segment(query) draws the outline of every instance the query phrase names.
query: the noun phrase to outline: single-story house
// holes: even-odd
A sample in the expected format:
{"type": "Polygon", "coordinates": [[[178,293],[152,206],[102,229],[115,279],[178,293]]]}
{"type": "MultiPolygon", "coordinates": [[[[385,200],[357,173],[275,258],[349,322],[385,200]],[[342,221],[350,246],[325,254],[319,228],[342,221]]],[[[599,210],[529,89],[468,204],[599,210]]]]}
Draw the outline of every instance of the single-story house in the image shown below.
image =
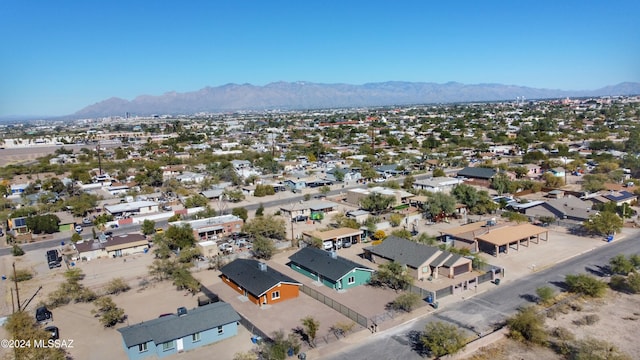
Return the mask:
{"type": "Polygon", "coordinates": [[[214,240],[240,232],[244,221],[240,217],[233,215],[222,215],[219,216],[201,219],[178,221],[169,223],[170,226],[179,226],[188,225],[192,228],[195,238],[201,241],[214,240]]]}
{"type": "Polygon", "coordinates": [[[368,196],[373,193],[377,193],[386,196],[390,196],[395,198],[395,202],[390,206],[394,206],[400,204],[408,203],[409,199],[415,196],[415,195],[406,191],[398,189],[394,189],[383,187],[374,187],[370,188],[356,188],[347,190],[346,197],[346,201],[351,204],[359,206],[362,199],[368,196]]]}
{"type": "Polygon", "coordinates": [[[354,229],[344,227],[325,231],[302,232],[303,241],[310,243],[314,237],[321,240],[323,244],[323,248],[326,250],[337,249],[350,246],[352,244],[356,244],[361,242],[363,232],[359,229],[354,229]]]}
{"type": "Polygon", "coordinates": [[[224,189],[218,188],[214,189],[212,189],[201,191],[200,194],[210,200],[215,199],[219,199],[223,196],[224,192],[224,189]]]}
{"type": "Polygon", "coordinates": [[[320,220],[324,218],[326,214],[337,210],[337,204],[330,201],[320,200],[310,200],[312,201],[300,202],[280,207],[281,215],[287,218],[293,219],[299,216],[306,216],[313,220],[320,220]]]}
{"type": "Polygon", "coordinates": [[[311,247],[305,247],[289,257],[290,261],[289,266],[294,270],[335,290],[344,290],[368,283],[374,270],[361,265],[345,258],[337,256],[336,251],[327,251],[311,247]]]}
{"type": "Polygon", "coordinates": [[[572,196],[566,196],[562,198],[552,199],[548,201],[536,203],[536,205],[524,208],[519,211],[528,216],[537,218],[542,217],[554,217],[558,219],[564,219],[582,222],[586,220],[591,216],[596,214],[598,212],[591,209],[592,205],[591,203],[572,196]]]}
{"type": "Polygon", "coordinates": [[[371,212],[364,210],[353,210],[347,212],[346,215],[347,218],[356,220],[357,222],[361,224],[365,223],[367,219],[371,216],[371,212]]]}
{"type": "Polygon", "coordinates": [[[159,211],[158,206],[160,205],[156,202],[152,201],[133,201],[135,202],[130,202],[104,206],[105,210],[114,216],[120,216],[126,213],[131,214],[146,214],[155,213],[159,211]]]}
{"type": "Polygon", "coordinates": [[[78,242],[74,245],[78,254],[78,258],[89,260],[107,257],[117,257],[146,252],[149,248],[149,241],[144,234],[128,234],[107,238],[101,238],[93,240],[78,242]]]}
{"type": "Polygon", "coordinates": [[[302,284],[287,276],[271,268],[265,263],[250,259],[243,259],[239,258],[224,266],[220,269],[222,281],[240,294],[248,298],[249,301],[259,306],[276,304],[299,296],[299,288],[302,284]]]}
{"type": "Polygon", "coordinates": [[[456,178],[442,177],[436,177],[432,178],[420,180],[416,180],[413,184],[413,188],[420,190],[425,190],[431,192],[438,192],[449,193],[453,188],[459,184],[464,182],[460,179],[456,178]]]}
{"type": "Polygon", "coordinates": [[[622,191],[618,192],[612,191],[603,195],[604,198],[616,204],[616,206],[620,206],[625,203],[629,205],[633,202],[637,200],[637,196],[629,191],[622,191]]]}
{"type": "Polygon", "coordinates": [[[472,260],[462,256],[441,250],[437,247],[422,244],[394,236],[389,236],[378,245],[367,247],[365,249],[365,257],[375,263],[382,263],[395,262],[406,266],[407,270],[416,280],[433,279],[443,276],[452,278],[472,271],[472,260]]]}
{"type": "Polygon", "coordinates": [[[178,309],[178,313],[160,317],[155,319],[117,329],[121,334],[125,351],[130,360],[135,360],[149,358],[161,358],[211,344],[237,335],[240,317],[230,304],[223,302],[216,302],[188,310],[182,308],[178,309]]]}
{"type": "Polygon", "coordinates": [[[465,167],[464,169],[460,170],[457,174],[458,177],[464,177],[469,179],[473,179],[487,181],[491,180],[497,173],[495,169],[478,167],[465,167]]]}

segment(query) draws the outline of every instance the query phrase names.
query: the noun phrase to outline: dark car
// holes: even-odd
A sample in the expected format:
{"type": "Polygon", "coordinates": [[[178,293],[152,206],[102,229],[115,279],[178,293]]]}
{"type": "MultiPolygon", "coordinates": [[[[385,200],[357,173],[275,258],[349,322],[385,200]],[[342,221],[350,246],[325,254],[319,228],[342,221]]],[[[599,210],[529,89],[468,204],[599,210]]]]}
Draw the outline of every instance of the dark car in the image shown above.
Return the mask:
{"type": "Polygon", "coordinates": [[[46,255],[49,268],[50,269],[52,269],[56,267],[61,267],[62,258],[59,255],[57,250],[48,250],[46,255]]]}
{"type": "Polygon", "coordinates": [[[292,219],[295,222],[301,222],[306,221],[308,220],[308,216],[303,215],[299,215],[292,219]]]}
{"type": "Polygon", "coordinates": [[[113,231],[107,231],[103,233],[105,234],[104,235],[108,237],[111,237],[113,235],[113,231]]]}
{"type": "Polygon", "coordinates": [[[52,312],[48,310],[46,306],[42,306],[36,309],[36,320],[39,322],[43,322],[52,319],[52,312]]]}
{"type": "Polygon", "coordinates": [[[58,327],[54,326],[49,326],[44,328],[44,330],[50,333],[50,338],[51,340],[55,340],[59,339],[59,331],[58,327]]]}

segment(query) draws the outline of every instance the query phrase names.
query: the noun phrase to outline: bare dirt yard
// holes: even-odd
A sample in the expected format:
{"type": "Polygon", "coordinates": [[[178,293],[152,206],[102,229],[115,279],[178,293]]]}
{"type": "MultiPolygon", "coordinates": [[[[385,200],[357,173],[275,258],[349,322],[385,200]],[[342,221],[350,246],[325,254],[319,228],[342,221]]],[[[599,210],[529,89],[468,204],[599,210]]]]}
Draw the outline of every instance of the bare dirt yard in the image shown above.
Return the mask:
{"type": "MultiPolygon", "coordinates": [[[[551,335],[554,329],[563,328],[567,330],[578,340],[584,340],[591,338],[609,342],[630,359],[640,359],[640,343],[637,338],[640,321],[640,296],[609,291],[606,297],[599,299],[581,299],[573,300],[564,306],[560,306],[546,318],[545,325],[551,335]]],[[[465,359],[472,360],[508,360],[512,359],[531,360],[558,360],[567,358],[547,348],[536,346],[529,346],[506,337],[490,345],[484,347],[465,359]]]]}

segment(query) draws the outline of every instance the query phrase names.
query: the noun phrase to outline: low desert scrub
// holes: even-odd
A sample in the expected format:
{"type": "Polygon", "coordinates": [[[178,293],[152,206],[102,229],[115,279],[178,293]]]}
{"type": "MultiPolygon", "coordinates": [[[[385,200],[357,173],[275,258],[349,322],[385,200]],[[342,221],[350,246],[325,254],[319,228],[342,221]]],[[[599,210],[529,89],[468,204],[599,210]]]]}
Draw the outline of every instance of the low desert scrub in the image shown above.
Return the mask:
{"type": "Polygon", "coordinates": [[[600,317],[596,314],[589,314],[572,322],[577,326],[592,325],[596,323],[600,320],[600,317]]]}

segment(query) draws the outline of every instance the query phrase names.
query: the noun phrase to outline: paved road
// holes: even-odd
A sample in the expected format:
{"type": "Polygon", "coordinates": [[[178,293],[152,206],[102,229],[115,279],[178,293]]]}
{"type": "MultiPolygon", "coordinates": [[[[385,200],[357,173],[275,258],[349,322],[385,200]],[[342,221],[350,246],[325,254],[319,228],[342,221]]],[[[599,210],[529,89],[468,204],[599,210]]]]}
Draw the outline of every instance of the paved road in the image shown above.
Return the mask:
{"type": "Polygon", "coordinates": [[[441,321],[452,323],[473,333],[486,333],[492,330],[495,324],[500,324],[508,317],[516,313],[519,307],[527,304],[537,288],[544,286],[550,286],[559,290],[566,274],[589,273],[598,273],[598,267],[607,264],[610,258],[621,253],[627,254],[640,253],[640,237],[635,236],[629,239],[598,248],[585,254],[574,257],[551,268],[532,274],[517,281],[512,281],[496,286],[490,290],[460,302],[449,305],[425,317],[376,334],[365,341],[344,349],[334,355],[326,357],[326,359],[338,360],[393,359],[422,360],[422,356],[412,348],[412,341],[428,322],[441,321]]]}

